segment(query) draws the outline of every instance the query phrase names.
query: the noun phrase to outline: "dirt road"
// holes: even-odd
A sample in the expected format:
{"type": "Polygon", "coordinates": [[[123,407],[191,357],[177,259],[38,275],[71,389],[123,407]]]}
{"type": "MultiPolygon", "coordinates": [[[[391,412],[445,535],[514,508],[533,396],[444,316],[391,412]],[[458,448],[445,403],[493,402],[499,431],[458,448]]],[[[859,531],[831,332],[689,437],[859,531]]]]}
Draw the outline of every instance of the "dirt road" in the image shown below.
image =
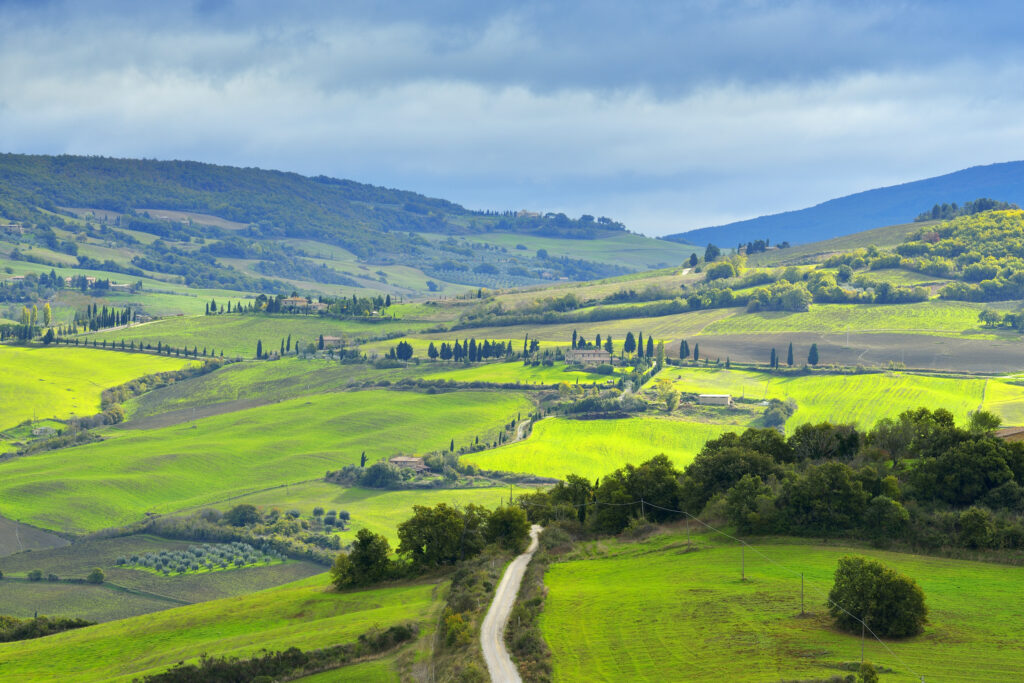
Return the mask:
{"type": "Polygon", "coordinates": [[[508,567],[495,593],[495,597],[482,625],[481,632],[481,645],[491,679],[494,683],[520,683],[521,678],[505,647],[504,632],[526,568],[538,546],[538,536],[541,530],[540,525],[533,525],[530,532],[531,542],[526,552],[515,558],[508,567]]]}

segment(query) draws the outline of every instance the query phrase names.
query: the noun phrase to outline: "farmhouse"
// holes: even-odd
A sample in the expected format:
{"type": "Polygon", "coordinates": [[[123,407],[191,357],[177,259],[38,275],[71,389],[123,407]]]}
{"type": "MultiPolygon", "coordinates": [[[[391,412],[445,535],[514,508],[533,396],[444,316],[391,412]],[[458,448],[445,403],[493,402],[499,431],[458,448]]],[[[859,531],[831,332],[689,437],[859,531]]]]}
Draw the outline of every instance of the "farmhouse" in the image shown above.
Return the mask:
{"type": "Polygon", "coordinates": [[[422,458],[418,457],[404,456],[395,456],[389,459],[390,463],[399,467],[411,469],[417,472],[422,472],[428,470],[422,458]]]}
{"type": "Polygon", "coordinates": [[[714,405],[732,407],[734,404],[730,394],[700,394],[698,397],[698,403],[701,405],[714,405]]]}
{"type": "Polygon", "coordinates": [[[56,434],[56,430],[52,427],[46,426],[41,427],[37,427],[32,429],[32,436],[52,436],[56,434]]]}
{"type": "Polygon", "coordinates": [[[570,363],[591,365],[610,364],[612,359],[610,353],[602,349],[569,349],[564,354],[565,362],[570,363]]]}
{"type": "Polygon", "coordinates": [[[324,345],[324,348],[339,348],[343,346],[343,337],[323,335],[322,337],[324,345]]]}
{"type": "Polygon", "coordinates": [[[309,302],[303,297],[294,296],[296,297],[287,297],[281,300],[281,305],[283,309],[304,309],[309,306],[309,302]]]}

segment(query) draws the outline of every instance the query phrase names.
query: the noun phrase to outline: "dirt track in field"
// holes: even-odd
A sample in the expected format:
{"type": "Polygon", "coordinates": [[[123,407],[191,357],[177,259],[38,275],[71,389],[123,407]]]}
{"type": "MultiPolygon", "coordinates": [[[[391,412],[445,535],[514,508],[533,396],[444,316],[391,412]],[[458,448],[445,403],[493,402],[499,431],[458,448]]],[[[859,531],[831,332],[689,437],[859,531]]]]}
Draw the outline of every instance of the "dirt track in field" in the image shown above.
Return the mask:
{"type": "Polygon", "coordinates": [[[795,359],[798,364],[805,363],[810,345],[816,342],[819,352],[819,364],[886,366],[891,362],[903,362],[908,369],[936,370],[966,372],[1017,372],[1024,369],[1024,342],[1016,340],[999,340],[937,337],[919,334],[835,334],[803,333],[779,333],[739,335],[702,335],[689,338],[690,345],[699,344],[701,357],[724,360],[728,357],[735,361],[768,363],[773,346],[783,359],[789,343],[793,342],[795,359]]]}

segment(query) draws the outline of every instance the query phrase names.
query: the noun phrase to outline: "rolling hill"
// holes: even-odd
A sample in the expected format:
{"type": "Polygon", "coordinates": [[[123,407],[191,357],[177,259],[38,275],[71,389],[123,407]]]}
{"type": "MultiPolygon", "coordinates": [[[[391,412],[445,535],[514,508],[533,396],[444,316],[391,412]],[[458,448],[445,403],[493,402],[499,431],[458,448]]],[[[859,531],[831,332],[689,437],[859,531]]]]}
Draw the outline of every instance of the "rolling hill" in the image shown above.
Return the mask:
{"type": "Polygon", "coordinates": [[[883,226],[906,223],[935,204],[955,202],[962,203],[982,197],[992,197],[1002,201],[1017,203],[1024,201],[1024,160],[968,168],[936,177],[861,192],[823,202],[815,206],[666,236],[666,240],[702,245],[712,243],[728,246],[738,243],[768,238],[774,243],[785,241],[798,244],[820,240],[883,226]]]}

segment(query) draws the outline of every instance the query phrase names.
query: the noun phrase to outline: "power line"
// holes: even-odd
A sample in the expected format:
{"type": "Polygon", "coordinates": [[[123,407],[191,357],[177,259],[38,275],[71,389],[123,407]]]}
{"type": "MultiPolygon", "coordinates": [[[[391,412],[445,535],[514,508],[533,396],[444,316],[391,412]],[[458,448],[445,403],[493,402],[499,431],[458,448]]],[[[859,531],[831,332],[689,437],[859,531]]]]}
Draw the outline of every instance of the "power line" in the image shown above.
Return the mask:
{"type": "MultiPolygon", "coordinates": [[[[633,506],[639,504],[644,511],[647,506],[667,512],[684,515],[687,520],[692,519],[713,532],[718,534],[739,544],[744,548],[749,548],[755,553],[769,562],[801,579],[801,608],[803,608],[804,573],[792,569],[778,562],[742,539],[733,536],[713,526],[684,510],[663,507],[641,498],[633,501],[620,503],[611,503],[600,501],[593,501],[579,504],[563,503],[563,507],[579,508],[603,506],[614,507],[633,506]]],[[[847,615],[862,625],[862,640],[864,630],[869,634],[902,666],[924,683],[924,675],[917,672],[900,657],[861,619],[827,597],[827,593],[816,591],[820,595],[826,595],[826,605],[833,605],[847,615]]],[[[523,507],[544,507],[554,509],[560,506],[546,504],[528,503],[520,500],[518,504],[523,507]]],[[[689,528],[687,524],[687,534],[689,539],[689,528]]]]}

